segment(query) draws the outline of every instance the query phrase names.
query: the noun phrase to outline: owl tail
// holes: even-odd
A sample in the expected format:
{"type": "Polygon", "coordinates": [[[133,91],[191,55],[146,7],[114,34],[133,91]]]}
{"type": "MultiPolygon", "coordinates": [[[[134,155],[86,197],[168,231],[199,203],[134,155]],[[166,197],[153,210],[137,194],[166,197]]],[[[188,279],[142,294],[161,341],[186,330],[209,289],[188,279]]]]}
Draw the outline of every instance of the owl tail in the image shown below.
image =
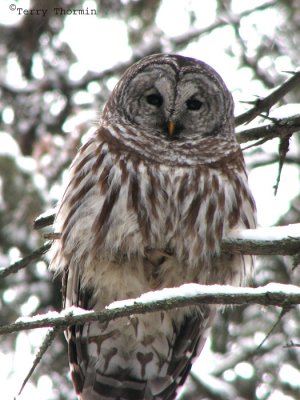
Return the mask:
{"type": "MultiPolygon", "coordinates": [[[[108,375],[100,371],[97,367],[97,362],[91,364],[85,357],[85,352],[83,343],[80,339],[80,327],[70,327],[68,338],[69,344],[69,353],[71,368],[72,379],[80,400],[171,400],[176,398],[177,390],[184,383],[191,368],[194,358],[199,355],[204,345],[207,335],[207,330],[211,325],[215,312],[210,306],[202,306],[192,308],[182,309],[176,311],[185,315],[180,326],[176,326],[175,320],[173,327],[175,340],[169,343],[169,348],[165,350],[168,355],[167,366],[166,372],[164,376],[154,377],[148,380],[136,379],[130,371],[130,365],[135,361],[128,359],[128,368],[119,366],[114,374],[108,375]]],[[[150,347],[144,354],[139,353],[140,359],[145,359],[149,368],[150,360],[152,357],[156,364],[160,357],[156,358],[153,355],[154,349],[150,347]]],[[[157,368],[157,365],[153,365],[153,369],[157,368]]]]}

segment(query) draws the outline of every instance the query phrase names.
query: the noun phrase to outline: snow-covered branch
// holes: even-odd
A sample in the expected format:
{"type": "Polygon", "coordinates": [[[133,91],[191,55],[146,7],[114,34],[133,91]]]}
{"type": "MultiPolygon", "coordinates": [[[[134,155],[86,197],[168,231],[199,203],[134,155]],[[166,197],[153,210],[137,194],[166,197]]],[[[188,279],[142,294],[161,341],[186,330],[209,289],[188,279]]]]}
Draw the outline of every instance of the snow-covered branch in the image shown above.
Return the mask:
{"type": "Polygon", "coordinates": [[[272,227],[243,230],[234,232],[228,237],[223,240],[222,247],[222,251],[227,252],[257,255],[294,255],[300,253],[300,224],[291,224],[291,225],[272,227]]]}
{"type": "Polygon", "coordinates": [[[272,284],[257,288],[224,286],[220,285],[201,285],[189,283],[176,288],[169,288],[158,291],[145,293],[137,299],[133,299],[118,301],[111,304],[102,312],[87,311],[80,308],[72,307],[61,312],[62,313],[52,312],[39,316],[21,318],[13,324],[0,327],[0,334],[5,334],[25,330],[44,327],[50,327],[63,328],[75,324],[81,324],[91,321],[105,322],[122,317],[127,317],[133,314],[140,314],[194,305],[212,304],[227,305],[258,304],[266,306],[275,306],[288,307],[293,305],[300,304],[300,288],[292,285],[272,284]]]}

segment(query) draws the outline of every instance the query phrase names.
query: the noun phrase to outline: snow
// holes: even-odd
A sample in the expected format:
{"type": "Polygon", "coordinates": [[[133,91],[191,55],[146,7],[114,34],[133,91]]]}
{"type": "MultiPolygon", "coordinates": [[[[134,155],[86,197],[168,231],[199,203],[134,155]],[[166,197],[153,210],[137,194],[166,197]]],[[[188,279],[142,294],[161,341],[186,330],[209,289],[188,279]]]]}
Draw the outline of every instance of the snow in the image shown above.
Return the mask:
{"type": "Polygon", "coordinates": [[[253,289],[257,294],[263,294],[269,292],[276,294],[284,293],[288,295],[299,295],[300,293],[300,287],[299,287],[295,285],[276,283],[268,283],[270,284],[253,289]]]}
{"type": "MultiPolygon", "coordinates": [[[[132,299],[116,301],[106,307],[107,310],[113,310],[125,307],[129,307],[138,304],[149,304],[154,302],[171,300],[181,298],[192,298],[197,296],[216,295],[227,295],[231,296],[246,295],[263,295],[271,292],[275,294],[300,295],[300,287],[293,285],[274,283],[270,283],[264,286],[256,288],[246,287],[235,287],[227,285],[202,285],[191,283],[174,288],[168,288],[158,291],[151,291],[146,293],[135,299],[132,299]]],[[[62,319],[68,316],[77,316],[89,314],[93,314],[94,310],[86,310],[79,307],[72,306],[67,308],[59,313],[55,311],[50,311],[45,314],[40,314],[33,316],[24,316],[17,319],[15,323],[24,323],[57,319],[62,319]]]]}
{"type": "Polygon", "coordinates": [[[27,315],[32,313],[36,310],[40,303],[40,299],[35,295],[30,295],[26,302],[25,302],[21,305],[20,310],[22,315],[27,315]]]}
{"type": "Polygon", "coordinates": [[[18,318],[15,323],[26,323],[31,322],[42,321],[46,319],[52,319],[57,318],[61,316],[61,313],[59,313],[55,311],[50,311],[45,314],[39,314],[32,316],[23,316],[18,318]]]}
{"type": "Polygon", "coordinates": [[[44,314],[39,314],[32,316],[23,316],[18,318],[15,323],[31,323],[41,321],[57,320],[61,319],[62,321],[65,317],[74,316],[78,316],[82,315],[93,314],[95,310],[86,310],[82,308],[73,306],[72,306],[65,309],[60,312],[52,311],[50,311],[44,314]]]}
{"type": "Polygon", "coordinates": [[[66,316],[79,316],[84,314],[85,315],[89,313],[91,314],[94,313],[94,310],[86,310],[82,308],[73,306],[71,306],[62,311],[62,312],[58,315],[63,317],[66,316]]]}
{"type": "Polygon", "coordinates": [[[239,362],[234,368],[234,372],[238,375],[244,379],[251,379],[253,376],[255,372],[253,366],[248,362],[239,362]]]}
{"type": "Polygon", "coordinates": [[[284,226],[272,227],[263,227],[255,229],[251,229],[238,231],[232,231],[228,238],[233,239],[244,239],[249,240],[268,241],[281,240],[291,238],[300,238],[300,223],[298,224],[292,224],[284,226]]]}
{"type": "Polygon", "coordinates": [[[184,284],[177,288],[168,288],[158,291],[147,292],[136,299],[132,299],[117,301],[112,303],[105,308],[110,310],[125,307],[131,306],[135,304],[148,304],[153,302],[169,300],[176,298],[190,298],[201,295],[235,295],[248,294],[252,295],[256,294],[258,295],[265,294],[269,292],[272,292],[276,294],[285,293],[291,295],[300,295],[300,289],[298,286],[275,283],[270,283],[264,286],[257,288],[225,286],[221,285],[202,285],[192,283],[184,284]]]}
{"type": "Polygon", "coordinates": [[[44,212],[37,217],[36,219],[38,219],[45,218],[54,214],[55,214],[56,210],[57,212],[56,208],[50,208],[44,212]]]}

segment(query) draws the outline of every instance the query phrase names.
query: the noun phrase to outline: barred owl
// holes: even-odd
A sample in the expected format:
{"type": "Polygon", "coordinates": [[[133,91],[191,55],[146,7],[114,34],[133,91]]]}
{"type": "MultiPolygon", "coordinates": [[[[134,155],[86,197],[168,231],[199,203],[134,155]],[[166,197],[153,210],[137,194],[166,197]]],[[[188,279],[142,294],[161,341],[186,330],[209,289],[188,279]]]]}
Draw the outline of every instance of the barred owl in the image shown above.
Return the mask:
{"type": "MultiPolygon", "coordinates": [[[[54,270],[63,272],[63,295],[66,307],[73,305],[94,310],[102,310],[113,301],[137,297],[145,292],[188,283],[242,285],[251,273],[254,261],[248,256],[221,253],[221,239],[234,229],[255,227],[255,205],[248,186],[243,157],[234,133],[233,100],[221,77],[210,67],[203,62],[177,55],[158,54],[144,58],[129,68],[114,89],[104,109],[100,125],[93,135],[81,148],[71,166],[68,185],[61,200],[56,220],[56,229],[62,236],[53,244],[51,265],[54,270]]],[[[184,382],[196,356],[200,353],[215,313],[215,306],[202,305],[121,318],[108,323],[92,322],[70,327],[66,331],[72,380],[79,400],[110,400],[175,399],[178,388],[184,382]]]]}

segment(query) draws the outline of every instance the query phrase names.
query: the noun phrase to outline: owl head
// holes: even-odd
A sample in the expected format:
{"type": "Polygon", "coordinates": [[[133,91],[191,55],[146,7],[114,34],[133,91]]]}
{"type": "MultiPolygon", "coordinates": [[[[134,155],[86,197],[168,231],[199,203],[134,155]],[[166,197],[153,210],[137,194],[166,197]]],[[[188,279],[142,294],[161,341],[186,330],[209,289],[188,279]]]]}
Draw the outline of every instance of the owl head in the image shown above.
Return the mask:
{"type": "Polygon", "coordinates": [[[103,117],[111,122],[122,121],[122,125],[133,128],[145,135],[158,137],[165,141],[184,141],[188,139],[193,139],[220,135],[224,137],[232,135],[234,131],[233,104],[232,97],[224,82],[214,69],[203,62],[195,59],[171,54],[156,54],[144,58],[130,67],[124,74],[113,91],[105,108],[103,117]]]}

